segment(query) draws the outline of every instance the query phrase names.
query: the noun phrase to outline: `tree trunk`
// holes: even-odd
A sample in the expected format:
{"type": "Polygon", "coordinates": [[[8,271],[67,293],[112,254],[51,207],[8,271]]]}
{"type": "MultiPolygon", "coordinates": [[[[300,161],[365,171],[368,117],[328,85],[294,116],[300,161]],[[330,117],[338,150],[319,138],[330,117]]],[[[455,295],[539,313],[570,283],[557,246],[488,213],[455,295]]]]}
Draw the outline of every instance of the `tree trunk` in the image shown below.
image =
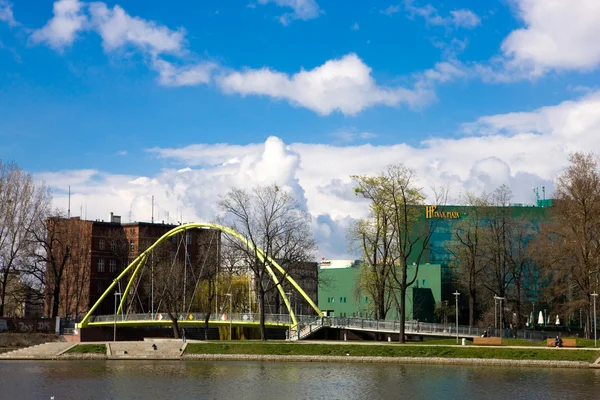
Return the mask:
{"type": "Polygon", "coordinates": [[[261,340],[266,341],[267,339],[266,329],[265,322],[265,293],[264,289],[260,286],[259,293],[259,303],[260,308],[259,315],[260,326],[261,340]]]}
{"type": "Polygon", "coordinates": [[[53,318],[57,317],[59,313],[60,297],[61,294],[60,281],[57,279],[54,286],[53,301],[52,312],[51,317],[53,318]]]}
{"type": "Polygon", "coordinates": [[[471,290],[469,293],[469,326],[472,327],[474,326],[474,312],[475,308],[476,292],[475,290],[471,290]]]}
{"type": "Polygon", "coordinates": [[[406,286],[407,279],[406,274],[407,276],[407,267],[403,266],[402,278],[400,288],[400,321],[399,340],[401,343],[405,343],[405,331],[406,309],[406,300],[407,284],[406,286]]]}
{"type": "Polygon", "coordinates": [[[0,294],[0,316],[4,316],[5,305],[6,291],[8,276],[6,272],[3,277],[2,288],[2,290],[0,294]]]}
{"type": "Polygon", "coordinates": [[[178,323],[178,319],[173,314],[169,313],[169,318],[171,319],[173,332],[174,336],[175,339],[179,339],[180,335],[179,332],[178,323]]]}
{"type": "Polygon", "coordinates": [[[382,289],[379,294],[377,315],[379,319],[384,320],[385,320],[386,316],[385,305],[385,293],[382,289]]]}

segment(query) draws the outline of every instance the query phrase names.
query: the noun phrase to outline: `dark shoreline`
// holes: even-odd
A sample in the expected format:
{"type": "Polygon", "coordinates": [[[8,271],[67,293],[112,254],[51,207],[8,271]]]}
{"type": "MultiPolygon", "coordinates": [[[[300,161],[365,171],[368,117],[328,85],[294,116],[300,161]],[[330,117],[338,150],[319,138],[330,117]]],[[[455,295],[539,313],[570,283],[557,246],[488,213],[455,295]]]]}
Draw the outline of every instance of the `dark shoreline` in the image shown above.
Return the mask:
{"type": "Polygon", "coordinates": [[[120,356],[109,356],[102,354],[64,354],[59,356],[45,357],[0,358],[0,362],[13,360],[26,361],[41,361],[46,360],[69,361],[112,361],[116,360],[147,361],[260,361],[283,362],[313,362],[336,363],[370,363],[393,364],[421,364],[444,365],[479,366],[527,367],[546,368],[566,368],[577,369],[600,368],[600,364],[596,364],[580,361],[530,360],[487,359],[473,358],[414,357],[379,357],[357,356],[337,356],[265,355],[223,354],[199,354],[185,355],[181,357],[152,357],[120,356]]]}

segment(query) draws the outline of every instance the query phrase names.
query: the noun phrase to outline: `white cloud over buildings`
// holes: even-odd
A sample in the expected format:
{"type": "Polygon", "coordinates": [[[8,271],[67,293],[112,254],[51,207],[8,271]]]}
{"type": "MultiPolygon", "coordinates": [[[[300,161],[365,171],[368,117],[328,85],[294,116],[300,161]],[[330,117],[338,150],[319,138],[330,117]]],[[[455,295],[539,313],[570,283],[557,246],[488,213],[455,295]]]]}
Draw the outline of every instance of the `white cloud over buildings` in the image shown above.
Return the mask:
{"type": "Polygon", "coordinates": [[[87,204],[88,218],[105,218],[111,210],[133,220],[150,220],[150,197],[155,195],[155,219],[178,221],[181,215],[185,221],[212,221],[218,214],[217,199],[232,187],[250,188],[256,185],[277,183],[279,187],[293,191],[313,216],[314,231],[320,246],[319,257],[342,257],[347,255],[347,247],[340,235],[353,219],[365,215],[365,204],[354,196],[349,176],[355,174],[376,174],[387,165],[401,162],[415,170],[425,193],[432,199],[432,187],[449,185],[454,202],[467,191],[478,193],[493,190],[504,183],[512,189],[515,202],[533,203],[532,186],[545,186],[550,195],[555,177],[566,165],[569,152],[577,151],[600,151],[596,138],[600,133],[600,92],[593,92],[584,97],[531,111],[485,116],[463,126],[463,135],[455,138],[434,138],[413,146],[402,143],[378,146],[367,144],[338,146],[329,144],[285,143],[278,137],[269,137],[266,141],[244,145],[216,144],[197,144],[175,148],[152,148],[147,152],[174,166],[153,176],[131,176],[106,174],[100,171],[67,171],[38,175],[58,190],[55,196],[55,205],[65,207],[67,186],[72,185],[72,209],[78,209],[77,204],[87,204]]]}

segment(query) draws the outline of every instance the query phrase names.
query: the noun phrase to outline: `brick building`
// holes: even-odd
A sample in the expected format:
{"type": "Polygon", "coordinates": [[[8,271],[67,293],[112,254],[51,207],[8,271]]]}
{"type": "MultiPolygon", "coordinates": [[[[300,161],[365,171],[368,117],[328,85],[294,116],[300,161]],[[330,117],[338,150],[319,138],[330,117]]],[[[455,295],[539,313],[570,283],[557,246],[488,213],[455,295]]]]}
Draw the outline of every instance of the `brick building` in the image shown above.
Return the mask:
{"type": "MultiPolygon", "coordinates": [[[[83,220],[78,217],[54,219],[48,222],[48,236],[56,236],[55,245],[50,249],[55,260],[66,260],[61,269],[47,266],[47,287],[45,313],[51,315],[56,291],[58,294],[58,315],[62,317],[77,317],[87,312],[124,269],[131,262],[164,234],[178,226],[172,224],[139,222],[129,223],[121,223],[121,218],[111,213],[109,221],[97,220],[83,220]],[[61,284],[54,285],[57,277],[61,284]]],[[[216,269],[220,261],[221,234],[219,230],[197,229],[179,234],[165,242],[159,248],[162,257],[181,262],[190,267],[189,272],[197,278],[209,274],[216,269]]],[[[136,290],[135,295],[131,292],[133,312],[149,312],[152,307],[150,295],[144,285],[138,282],[132,290],[136,290]]],[[[96,310],[94,314],[113,314],[114,308],[115,296],[108,296],[96,310]]],[[[115,291],[124,292],[128,279],[123,278],[115,291]]]]}

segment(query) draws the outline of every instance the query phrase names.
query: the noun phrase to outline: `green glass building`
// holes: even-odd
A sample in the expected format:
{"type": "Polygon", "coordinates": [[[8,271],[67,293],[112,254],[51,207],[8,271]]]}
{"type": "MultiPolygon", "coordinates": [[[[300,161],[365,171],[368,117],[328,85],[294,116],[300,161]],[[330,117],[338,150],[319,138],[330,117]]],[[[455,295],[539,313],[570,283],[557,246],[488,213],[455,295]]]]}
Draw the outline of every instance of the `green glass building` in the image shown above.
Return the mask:
{"type": "MultiPolygon", "coordinates": [[[[450,248],[454,233],[461,222],[476,215],[484,215],[488,212],[502,211],[504,215],[528,221],[535,230],[539,222],[547,219],[551,200],[539,200],[535,206],[525,206],[518,204],[505,207],[489,207],[479,208],[475,214],[473,206],[421,206],[419,212],[421,216],[418,223],[424,226],[435,226],[429,245],[421,259],[426,261],[420,264],[416,281],[408,290],[406,296],[407,312],[406,319],[427,322],[437,322],[435,311],[436,303],[447,302],[453,304],[455,300],[452,294],[454,290],[452,271],[449,266],[451,258],[450,248]]],[[[362,264],[361,260],[322,260],[319,265],[319,285],[318,304],[320,309],[332,316],[355,318],[372,318],[373,312],[369,297],[363,293],[357,293],[356,282],[362,264]]],[[[409,280],[414,276],[416,256],[420,251],[414,251],[415,259],[408,260],[414,265],[409,265],[408,274],[409,280]]],[[[399,319],[398,309],[392,308],[388,314],[387,319],[399,319]]],[[[535,301],[537,294],[535,282],[530,289],[530,301],[535,301]]]]}

